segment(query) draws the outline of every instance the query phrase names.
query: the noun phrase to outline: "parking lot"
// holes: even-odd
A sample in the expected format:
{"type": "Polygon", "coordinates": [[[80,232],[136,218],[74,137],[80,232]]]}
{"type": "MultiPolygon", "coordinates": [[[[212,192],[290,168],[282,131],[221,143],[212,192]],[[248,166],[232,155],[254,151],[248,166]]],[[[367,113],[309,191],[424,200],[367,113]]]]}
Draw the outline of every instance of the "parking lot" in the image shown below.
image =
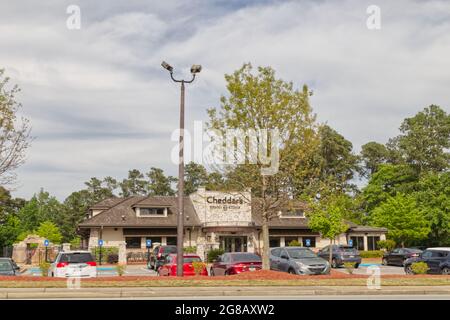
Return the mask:
{"type": "MultiPolygon", "coordinates": [[[[364,275],[369,275],[373,274],[373,268],[379,268],[380,272],[380,275],[405,275],[405,272],[403,267],[395,266],[384,266],[380,264],[363,264],[357,269],[353,269],[353,274],[364,275]]],[[[342,267],[335,270],[345,273],[349,273],[348,272],[345,268],[342,267]]]]}

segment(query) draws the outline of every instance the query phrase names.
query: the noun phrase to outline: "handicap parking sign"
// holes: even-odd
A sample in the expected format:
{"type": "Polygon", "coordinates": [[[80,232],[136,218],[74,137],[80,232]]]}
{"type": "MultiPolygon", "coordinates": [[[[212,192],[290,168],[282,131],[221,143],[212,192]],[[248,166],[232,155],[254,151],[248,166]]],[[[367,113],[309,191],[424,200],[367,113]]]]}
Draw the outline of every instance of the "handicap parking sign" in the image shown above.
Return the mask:
{"type": "Polygon", "coordinates": [[[152,244],[152,240],[146,240],[146,246],[147,248],[151,248],[152,244]]]}
{"type": "Polygon", "coordinates": [[[44,245],[45,247],[49,246],[49,240],[45,239],[47,240],[44,240],[44,245]]]}
{"type": "Polygon", "coordinates": [[[351,238],[348,242],[349,247],[350,246],[353,246],[353,241],[351,238]]]}
{"type": "Polygon", "coordinates": [[[104,240],[100,239],[99,238],[98,243],[99,246],[103,246],[103,241],[104,240]]]}
{"type": "Polygon", "coordinates": [[[305,242],[305,243],[308,248],[311,244],[311,240],[310,239],[306,239],[305,242]]]}

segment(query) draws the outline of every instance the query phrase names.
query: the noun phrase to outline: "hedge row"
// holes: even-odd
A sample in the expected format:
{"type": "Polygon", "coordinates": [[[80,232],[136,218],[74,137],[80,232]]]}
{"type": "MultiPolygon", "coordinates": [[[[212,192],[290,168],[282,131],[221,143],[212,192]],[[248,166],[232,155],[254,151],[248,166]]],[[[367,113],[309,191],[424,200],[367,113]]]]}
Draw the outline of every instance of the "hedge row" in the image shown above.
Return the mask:
{"type": "Polygon", "coordinates": [[[383,256],[384,252],[384,251],[379,250],[376,250],[372,251],[359,251],[361,258],[379,258],[383,256]]]}

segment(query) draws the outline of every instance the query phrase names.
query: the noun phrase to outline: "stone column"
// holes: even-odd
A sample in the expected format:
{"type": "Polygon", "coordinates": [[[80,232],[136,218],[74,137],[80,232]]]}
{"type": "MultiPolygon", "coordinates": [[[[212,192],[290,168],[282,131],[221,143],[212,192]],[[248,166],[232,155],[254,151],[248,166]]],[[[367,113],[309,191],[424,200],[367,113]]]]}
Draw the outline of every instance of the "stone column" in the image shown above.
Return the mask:
{"type": "Polygon", "coordinates": [[[126,242],[124,241],[120,242],[119,241],[118,248],[118,263],[121,264],[127,264],[127,259],[126,246],[126,242]]]}
{"type": "Polygon", "coordinates": [[[368,249],[368,244],[367,235],[364,235],[364,250],[367,251],[368,249]]]}

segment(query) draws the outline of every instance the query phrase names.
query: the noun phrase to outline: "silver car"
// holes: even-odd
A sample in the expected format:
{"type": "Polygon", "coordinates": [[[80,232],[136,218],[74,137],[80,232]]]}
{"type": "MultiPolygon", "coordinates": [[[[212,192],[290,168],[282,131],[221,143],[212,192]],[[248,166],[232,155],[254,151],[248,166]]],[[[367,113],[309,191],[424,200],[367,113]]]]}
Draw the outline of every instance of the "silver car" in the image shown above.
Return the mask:
{"type": "Polygon", "coordinates": [[[282,271],[294,274],[328,274],[330,271],[330,266],[327,261],[319,257],[312,251],[308,248],[300,247],[278,247],[276,248],[272,248],[270,252],[270,266],[271,270],[282,271]]]}

